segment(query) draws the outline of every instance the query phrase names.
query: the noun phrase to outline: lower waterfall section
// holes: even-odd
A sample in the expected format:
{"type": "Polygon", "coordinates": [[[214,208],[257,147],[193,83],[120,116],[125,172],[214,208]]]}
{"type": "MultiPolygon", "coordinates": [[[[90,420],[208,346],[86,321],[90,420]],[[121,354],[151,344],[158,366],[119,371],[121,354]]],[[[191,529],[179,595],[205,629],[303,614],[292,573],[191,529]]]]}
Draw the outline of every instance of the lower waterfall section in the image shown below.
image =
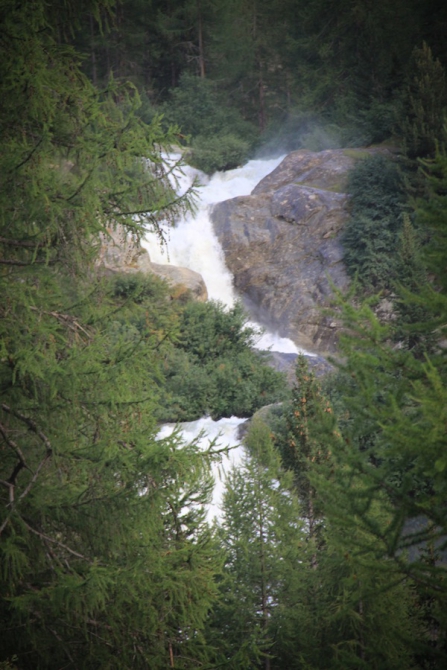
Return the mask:
{"type": "Polygon", "coordinates": [[[244,452],[239,435],[241,426],[248,420],[236,417],[224,418],[214,422],[210,417],[204,417],[196,421],[179,424],[164,424],[157,435],[158,439],[168,437],[176,428],[180,428],[181,436],[185,442],[190,442],[200,436],[198,445],[205,450],[211,442],[216,441],[216,448],[222,449],[228,446],[229,450],[228,455],[223,454],[221,462],[213,466],[213,474],[215,482],[213,497],[208,510],[208,518],[211,523],[214,517],[220,518],[220,507],[225,484],[225,477],[230,468],[240,461],[244,452]]]}
{"type": "MultiPolygon", "coordinates": [[[[213,204],[238,196],[249,195],[255,186],[281,163],[283,156],[275,158],[252,160],[242,167],[225,172],[215,173],[211,178],[186,165],[179,180],[181,191],[185,190],[194,178],[198,178],[201,185],[199,192],[200,199],[196,213],[178,221],[167,233],[167,249],[160,247],[159,238],[149,232],[141,243],[148,251],[153,262],[161,264],[170,264],[188,268],[201,274],[206,285],[209,298],[232,308],[237,299],[232,276],[225,264],[224,252],[214,231],[210,216],[210,210],[213,204]]],[[[209,416],[189,423],[163,425],[158,434],[159,439],[168,436],[178,427],[185,442],[189,442],[201,435],[199,443],[205,450],[215,438],[219,448],[229,447],[228,456],[223,455],[221,463],[212,467],[215,483],[213,498],[208,511],[209,522],[221,515],[220,506],[225,485],[225,476],[232,466],[238,464],[245,453],[240,438],[240,428],[247,420],[235,416],[214,421],[209,416]]],[[[247,325],[264,331],[256,343],[255,348],[289,354],[296,354],[300,351],[291,339],[281,337],[276,333],[268,331],[251,319],[247,325]]]]}

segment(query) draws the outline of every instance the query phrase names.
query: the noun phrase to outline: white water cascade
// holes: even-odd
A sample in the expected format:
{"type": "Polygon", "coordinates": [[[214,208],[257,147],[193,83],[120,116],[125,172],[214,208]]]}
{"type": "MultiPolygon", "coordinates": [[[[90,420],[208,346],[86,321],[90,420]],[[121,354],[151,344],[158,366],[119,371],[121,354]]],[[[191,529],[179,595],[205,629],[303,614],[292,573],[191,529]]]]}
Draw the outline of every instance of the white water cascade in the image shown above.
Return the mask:
{"type": "MultiPolygon", "coordinates": [[[[283,156],[277,158],[252,160],[243,167],[228,171],[215,173],[211,178],[190,167],[183,168],[183,174],[178,174],[180,190],[186,190],[196,176],[200,183],[198,208],[195,215],[189,215],[177,222],[175,227],[169,230],[167,245],[167,251],[160,246],[159,240],[155,234],[148,233],[142,243],[148,251],[152,261],[156,263],[174,265],[188,268],[201,274],[205,282],[210,300],[217,300],[230,307],[234,305],[237,298],[233,285],[233,278],[225,264],[224,254],[213,228],[210,216],[210,210],[213,204],[235,197],[250,194],[253,189],[264,177],[275,169],[283,159],[283,156]]],[[[257,348],[289,353],[298,353],[298,349],[290,339],[281,337],[276,333],[266,331],[256,344],[257,348]]],[[[248,324],[261,328],[257,323],[248,324]]]]}
{"type": "MultiPolygon", "coordinates": [[[[229,307],[233,306],[237,298],[233,285],[233,278],[225,264],[224,254],[213,228],[210,216],[210,211],[213,204],[238,196],[249,195],[256,185],[279,165],[283,157],[253,160],[242,167],[228,172],[217,172],[210,178],[200,172],[189,167],[183,168],[183,173],[178,175],[178,186],[183,193],[197,176],[201,185],[199,192],[200,201],[195,215],[189,215],[177,222],[175,228],[171,228],[167,237],[167,251],[160,246],[159,240],[155,234],[148,233],[142,243],[148,251],[153,262],[163,264],[170,264],[188,268],[201,274],[207,287],[209,299],[217,300],[229,307]]],[[[201,442],[205,448],[211,439],[218,437],[218,443],[221,448],[225,446],[232,447],[228,457],[223,457],[221,466],[213,472],[216,483],[212,503],[209,510],[209,517],[219,516],[219,507],[224,487],[225,472],[242,458],[243,451],[242,447],[234,448],[239,444],[238,435],[239,426],[246,420],[235,417],[222,419],[216,422],[207,416],[197,421],[181,424],[182,437],[188,442],[195,438],[202,430],[205,436],[201,442]]],[[[265,332],[256,343],[257,348],[287,353],[298,353],[298,349],[290,339],[280,337],[277,333],[265,332]]],[[[159,438],[166,437],[174,430],[174,425],[167,424],[160,429],[159,438]]],[[[251,321],[248,325],[261,329],[257,323],[251,321]]]]}
{"type": "MultiPolygon", "coordinates": [[[[238,438],[239,427],[247,420],[238,417],[224,418],[214,422],[210,417],[203,417],[197,421],[180,424],[182,437],[187,444],[198,437],[203,432],[203,436],[198,440],[198,446],[204,450],[208,448],[211,441],[216,440],[216,449],[230,448],[227,455],[223,454],[220,463],[212,465],[212,473],[214,477],[214,487],[212,500],[208,508],[208,517],[210,521],[215,517],[220,518],[220,506],[225,484],[225,477],[230,468],[238,463],[242,457],[243,451],[238,438]]],[[[157,437],[161,439],[169,436],[176,428],[176,424],[164,424],[157,437]]]]}

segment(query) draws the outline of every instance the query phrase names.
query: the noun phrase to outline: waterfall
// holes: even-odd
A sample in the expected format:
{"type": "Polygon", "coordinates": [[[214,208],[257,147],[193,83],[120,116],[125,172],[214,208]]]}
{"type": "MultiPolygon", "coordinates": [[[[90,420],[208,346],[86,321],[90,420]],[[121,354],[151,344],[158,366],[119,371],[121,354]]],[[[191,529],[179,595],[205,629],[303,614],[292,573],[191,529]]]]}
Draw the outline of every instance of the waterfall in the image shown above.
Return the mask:
{"type": "MultiPolygon", "coordinates": [[[[179,176],[179,188],[183,192],[192,182],[196,176],[200,183],[198,208],[195,215],[188,215],[176,223],[175,228],[171,228],[168,234],[167,251],[160,246],[158,236],[148,232],[142,243],[149,253],[152,261],[156,263],[169,264],[185,267],[200,273],[204,279],[210,299],[217,300],[230,307],[234,305],[237,296],[233,286],[233,278],[225,263],[224,253],[214,231],[210,217],[210,211],[213,204],[242,195],[249,195],[255,186],[281,163],[284,156],[275,158],[252,160],[242,167],[225,172],[217,172],[210,178],[194,168],[186,167],[179,176]]],[[[271,349],[275,351],[289,353],[298,353],[298,349],[290,339],[280,337],[277,333],[266,331],[256,344],[259,349],[271,349]]],[[[261,329],[257,323],[251,321],[248,325],[261,329]]]]}
{"type": "MultiPolygon", "coordinates": [[[[204,417],[196,421],[181,423],[181,431],[182,437],[187,444],[203,433],[198,445],[205,450],[209,445],[211,441],[216,440],[216,448],[231,447],[227,455],[223,455],[219,464],[213,464],[212,473],[215,481],[212,500],[208,508],[208,518],[211,522],[214,517],[220,518],[220,507],[225,485],[225,477],[228,470],[239,462],[243,454],[243,449],[240,445],[240,441],[238,436],[240,427],[247,420],[236,417],[224,418],[214,422],[210,417],[204,417]]],[[[164,424],[160,430],[157,437],[161,439],[170,435],[175,430],[176,424],[164,424]]]]}
{"type": "MultiPolygon", "coordinates": [[[[154,234],[148,232],[142,244],[148,251],[153,262],[163,264],[170,264],[188,268],[202,274],[210,299],[219,301],[231,308],[237,299],[233,284],[233,278],[226,265],[223,251],[213,228],[210,215],[212,205],[227,199],[250,194],[254,187],[280,164],[284,157],[252,160],[242,167],[225,172],[215,173],[211,178],[187,165],[177,177],[179,192],[184,192],[196,177],[200,182],[198,211],[176,222],[175,227],[170,229],[167,235],[167,250],[161,247],[158,237],[154,234]]],[[[219,468],[215,467],[213,472],[216,483],[212,503],[208,512],[209,518],[220,515],[219,508],[224,486],[225,472],[242,458],[243,451],[242,447],[235,448],[239,443],[238,434],[240,425],[246,420],[235,417],[221,419],[215,423],[209,416],[197,421],[181,424],[181,430],[184,440],[188,442],[197,437],[202,430],[204,434],[201,443],[205,449],[210,440],[217,437],[220,447],[228,446],[232,448],[228,457],[224,457],[219,468]]],[[[280,337],[277,333],[267,331],[261,336],[256,344],[257,348],[287,353],[298,353],[298,349],[290,339],[280,337]]],[[[168,436],[174,429],[174,424],[167,424],[159,431],[159,438],[168,436]]],[[[260,329],[259,325],[251,320],[247,325],[260,329]]]]}
{"type": "Polygon", "coordinates": [[[200,185],[198,209],[195,215],[188,215],[183,219],[177,221],[175,227],[168,232],[168,254],[160,245],[157,237],[149,232],[142,244],[149,252],[152,262],[176,265],[198,271],[204,279],[210,299],[222,301],[226,306],[232,306],[236,299],[232,277],[225,264],[224,254],[213,228],[210,218],[210,209],[213,204],[224,200],[242,195],[248,195],[257,183],[280,163],[282,158],[267,160],[253,160],[243,167],[225,172],[217,172],[210,178],[203,173],[187,166],[183,170],[183,175],[179,175],[179,189],[184,192],[196,177],[200,185]]]}

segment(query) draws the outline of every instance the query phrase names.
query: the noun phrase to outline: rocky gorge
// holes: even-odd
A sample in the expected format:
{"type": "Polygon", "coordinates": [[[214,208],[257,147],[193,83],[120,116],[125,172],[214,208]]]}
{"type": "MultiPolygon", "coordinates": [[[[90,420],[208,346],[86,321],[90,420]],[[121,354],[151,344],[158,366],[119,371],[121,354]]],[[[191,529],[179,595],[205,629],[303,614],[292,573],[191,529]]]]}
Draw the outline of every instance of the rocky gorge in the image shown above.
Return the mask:
{"type": "MultiPolygon", "coordinates": [[[[222,248],[226,265],[233,277],[234,288],[254,318],[283,337],[289,338],[299,347],[322,356],[336,351],[340,324],[324,310],[330,305],[334,289],[346,290],[350,284],[343,261],[342,233],[349,214],[348,175],[356,162],[373,153],[386,153],[385,149],[367,149],[333,149],[317,152],[298,150],[289,154],[266,176],[260,180],[250,194],[226,199],[212,206],[211,218],[214,231],[222,248]]],[[[173,295],[187,290],[194,299],[202,301],[209,299],[203,276],[194,269],[166,263],[153,263],[147,251],[138,241],[124,237],[121,230],[110,228],[108,238],[103,238],[97,263],[98,269],[103,272],[151,272],[163,278],[172,286],[173,295]]]]}

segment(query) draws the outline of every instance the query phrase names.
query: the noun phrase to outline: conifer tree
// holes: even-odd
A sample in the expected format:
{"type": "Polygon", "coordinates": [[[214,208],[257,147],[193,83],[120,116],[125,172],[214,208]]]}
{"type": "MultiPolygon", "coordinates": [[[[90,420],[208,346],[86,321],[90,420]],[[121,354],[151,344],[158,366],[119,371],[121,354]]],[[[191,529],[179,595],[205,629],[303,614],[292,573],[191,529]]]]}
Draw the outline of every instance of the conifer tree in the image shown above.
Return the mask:
{"type": "Polygon", "coordinates": [[[302,513],[308,522],[309,536],[313,542],[317,540],[318,528],[321,518],[321,510],[314,487],[311,482],[309,476],[314,466],[328,463],[330,456],[330,446],[331,438],[329,429],[325,432],[324,426],[333,423],[332,409],[328,401],[324,398],[319,384],[310,370],[304,355],[300,354],[297,359],[296,366],[296,380],[292,392],[291,406],[286,416],[288,430],[286,439],[280,446],[284,466],[292,471],[294,475],[294,484],[302,506],[302,513]]]}
{"type": "Polygon", "coordinates": [[[446,660],[446,608],[445,567],[447,527],[444,502],[446,489],[445,440],[446,373],[444,340],[446,319],[444,222],[445,209],[443,157],[424,163],[435,168],[429,179],[428,199],[419,201],[416,215],[419,226],[432,239],[426,247],[418,248],[410,221],[405,219],[400,254],[399,320],[400,336],[398,347],[392,345],[396,330],[395,324],[382,325],[366,304],[357,310],[340,300],[347,330],[341,339],[342,373],[338,387],[344,418],[340,425],[343,439],[334,444],[333,457],[335,467],[332,478],[317,476],[314,481],[323,503],[328,522],[335,530],[337,538],[351,536],[346,548],[354,559],[367,566],[369,575],[378,570],[388,582],[399,582],[413,593],[413,613],[419,620],[408,643],[416,662],[428,668],[442,668],[446,660]],[[430,284],[426,275],[424,261],[428,261],[432,275],[430,284]]]}
{"type": "MultiPolygon", "coordinates": [[[[274,635],[272,668],[300,669],[305,668],[357,668],[361,667],[397,669],[410,666],[413,656],[410,641],[418,629],[412,613],[413,600],[411,590],[402,580],[399,570],[387,571],[375,559],[376,537],[369,531],[363,530],[364,553],[359,556],[353,550],[360,530],[343,507],[333,506],[325,485],[331,490],[331,481],[337,478],[337,462],[331,454],[337,455],[342,446],[340,434],[331,405],[323,394],[318,382],[308,369],[305,357],[299,357],[297,364],[297,379],[290,408],[285,411],[285,429],[276,431],[275,442],[283,456],[283,465],[288,464],[301,505],[298,514],[304,520],[296,563],[287,564],[287,575],[278,598],[278,606],[273,609],[270,629],[274,635]]],[[[375,505],[374,517],[378,523],[383,513],[379,505],[375,505]]]]}
{"type": "MultiPolygon", "coordinates": [[[[101,235],[108,236],[108,226],[120,225],[137,238],[149,224],[162,234],[163,221],[188,205],[188,196],[178,199],[168,180],[169,167],[161,153],[168,149],[174,134],[163,132],[157,119],[148,127],[137,118],[138,97],[131,87],[118,88],[113,83],[100,95],[80,73],[78,57],[63,39],[78,16],[79,4],[46,2],[20,3],[7,0],[1,6],[1,54],[0,251],[1,334],[0,363],[0,559],[2,567],[0,579],[0,662],[9,663],[15,657],[20,668],[76,667],[91,668],[196,668],[206,656],[201,630],[214,594],[214,576],[220,566],[202,508],[209,497],[208,461],[194,444],[183,447],[177,436],[160,442],[156,440],[157,367],[166,342],[175,337],[176,319],[166,318],[166,298],[155,300],[137,329],[128,320],[106,282],[96,278],[92,263],[101,235]]],[[[95,13],[110,4],[92,2],[87,9],[95,13]]]]}
{"type": "Polygon", "coordinates": [[[426,160],[422,162],[426,177],[427,196],[420,200],[417,206],[417,214],[418,220],[429,236],[429,241],[424,250],[424,258],[429,268],[436,275],[436,285],[442,287],[443,297],[447,290],[447,165],[447,152],[439,150],[433,160],[426,160]]]}
{"type": "Polygon", "coordinates": [[[273,448],[269,429],[261,420],[255,418],[245,440],[248,452],[241,466],[230,473],[224,497],[222,526],[220,536],[226,556],[223,578],[220,586],[221,598],[211,617],[210,642],[219,650],[218,661],[230,663],[232,668],[258,667],[268,670],[280,667],[274,659],[277,653],[276,628],[280,622],[291,580],[299,566],[300,547],[302,536],[297,501],[291,490],[291,477],[281,470],[279,458],[273,448]]]}
{"type": "Polygon", "coordinates": [[[412,71],[404,94],[403,105],[403,117],[400,121],[408,154],[413,158],[420,156],[425,157],[434,155],[438,146],[442,146],[447,140],[444,127],[447,111],[447,85],[444,67],[438,59],[433,57],[430,47],[424,42],[421,48],[414,48],[412,56],[412,71]]]}
{"type": "MultiPolygon", "coordinates": [[[[342,352],[346,360],[341,367],[346,381],[342,388],[345,418],[342,431],[343,439],[333,445],[334,475],[330,478],[318,477],[317,489],[322,499],[328,521],[345,534],[351,526],[349,550],[357,560],[367,561],[391,581],[406,583],[415,593],[421,609],[428,608],[429,636],[420,626],[411,643],[413,654],[427,658],[428,667],[443,667],[446,656],[446,620],[445,557],[447,529],[444,503],[446,486],[444,421],[446,393],[443,354],[420,357],[415,351],[402,347],[391,347],[391,327],[382,325],[366,305],[358,311],[345,304],[345,317],[351,331],[342,338],[342,352]]],[[[431,311],[439,305],[439,298],[432,293],[431,303],[426,300],[425,306],[431,311]]]]}
{"type": "Polygon", "coordinates": [[[433,352],[436,340],[431,322],[430,312],[425,302],[432,291],[428,278],[426,264],[421,243],[421,234],[416,232],[408,214],[404,214],[396,267],[397,278],[395,289],[397,295],[394,301],[396,317],[393,321],[394,338],[399,344],[413,351],[415,356],[422,356],[427,353],[433,352]]]}

